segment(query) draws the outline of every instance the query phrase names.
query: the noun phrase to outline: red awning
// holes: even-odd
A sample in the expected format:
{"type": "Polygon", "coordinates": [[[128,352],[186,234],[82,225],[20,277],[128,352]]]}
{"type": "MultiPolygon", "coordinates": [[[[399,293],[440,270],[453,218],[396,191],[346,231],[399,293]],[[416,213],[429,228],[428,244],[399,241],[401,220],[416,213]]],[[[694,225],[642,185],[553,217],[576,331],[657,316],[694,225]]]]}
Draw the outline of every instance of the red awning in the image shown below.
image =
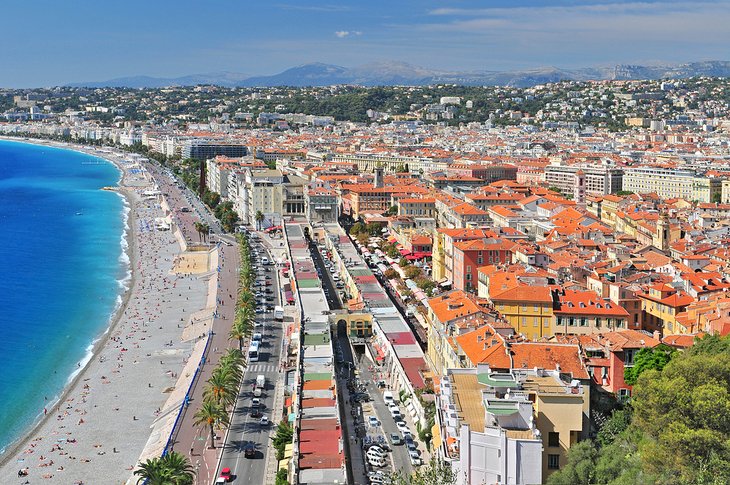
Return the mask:
{"type": "Polygon", "coordinates": [[[433,256],[431,252],[414,252],[413,255],[417,258],[415,259],[420,259],[433,256]]]}
{"type": "Polygon", "coordinates": [[[405,256],[411,254],[411,251],[408,250],[404,248],[400,248],[399,251],[401,255],[405,256]]]}
{"type": "Polygon", "coordinates": [[[398,240],[394,237],[392,236],[387,238],[388,242],[393,243],[394,243],[398,240]]]}
{"type": "Polygon", "coordinates": [[[283,228],[280,226],[272,226],[266,229],[265,228],[265,232],[269,232],[277,230],[281,230],[283,228]]]}

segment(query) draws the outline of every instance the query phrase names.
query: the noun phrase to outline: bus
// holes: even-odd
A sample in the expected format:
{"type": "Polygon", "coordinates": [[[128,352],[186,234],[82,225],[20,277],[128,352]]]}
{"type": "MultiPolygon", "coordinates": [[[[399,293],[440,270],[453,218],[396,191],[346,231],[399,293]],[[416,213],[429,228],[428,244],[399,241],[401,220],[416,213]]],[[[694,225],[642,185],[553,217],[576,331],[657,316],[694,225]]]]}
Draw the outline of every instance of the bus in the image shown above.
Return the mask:
{"type": "Polygon", "coordinates": [[[259,350],[260,342],[258,341],[253,341],[250,346],[248,350],[248,361],[251,362],[258,362],[259,358],[259,350]]]}
{"type": "Polygon", "coordinates": [[[279,321],[283,321],[284,315],[284,310],[282,306],[275,306],[274,311],[274,320],[279,321]]]}

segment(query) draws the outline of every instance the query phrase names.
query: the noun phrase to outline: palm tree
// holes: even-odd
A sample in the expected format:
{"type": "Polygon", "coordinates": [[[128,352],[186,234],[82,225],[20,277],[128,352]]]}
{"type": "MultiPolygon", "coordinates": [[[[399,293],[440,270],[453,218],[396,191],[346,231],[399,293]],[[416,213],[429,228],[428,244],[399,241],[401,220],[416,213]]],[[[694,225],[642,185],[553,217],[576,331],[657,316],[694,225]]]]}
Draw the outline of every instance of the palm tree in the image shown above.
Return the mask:
{"type": "Polygon", "coordinates": [[[203,224],[200,222],[196,222],[198,221],[194,222],[194,227],[198,234],[200,242],[201,240],[202,242],[202,228],[203,224]]]}
{"type": "Polygon", "coordinates": [[[257,211],[255,215],[255,219],[257,223],[258,230],[261,230],[261,224],[264,220],[265,218],[264,214],[261,211],[257,211]]]}
{"type": "Polygon", "coordinates": [[[231,366],[238,369],[242,369],[245,365],[245,360],[242,351],[238,349],[232,348],[228,348],[220,360],[219,365],[224,366],[231,366]]]}
{"type": "Polygon", "coordinates": [[[204,391],[203,395],[205,399],[210,399],[225,407],[235,401],[238,388],[238,383],[241,379],[236,379],[236,374],[230,369],[218,366],[213,372],[207,381],[208,385],[204,391]]]}
{"type": "Polygon", "coordinates": [[[139,464],[139,469],[134,471],[134,475],[139,475],[137,483],[138,485],[146,481],[149,485],[167,485],[170,481],[170,475],[168,470],[163,465],[160,458],[153,458],[139,464]]]}
{"type": "Polygon", "coordinates": [[[207,242],[209,233],[210,233],[210,226],[206,223],[201,223],[201,232],[203,236],[203,240],[207,242]]]}
{"type": "Polygon", "coordinates": [[[193,469],[186,457],[176,452],[171,452],[160,458],[149,459],[145,462],[140,464],[139,469],[134,472],[134,475],[139,475],[138,484],[145,481],[149,485],[190,485],[193,483],[194,475],[193,469]]]}
{"type": "Polygon", "coordinates": [[[211,448],[215,448],[214,438],[215,440],[214,428],[229,425],[229,420],[228,415],[223,407],[219,404],[210,400],[206,400],[195,414],[195,420],[194,425],[199,426],[204,425],[209,427],[211,442],[211,448]]]}
{"type": "Polygon", "coordinates": [[[248,333],[243,325],[239,324],[242,322],[238,321],[232,326],[229,335],[229,340],[238,340],[239,344],[239,351],[243,351],[243,340],[247,337],[248,333]]]}

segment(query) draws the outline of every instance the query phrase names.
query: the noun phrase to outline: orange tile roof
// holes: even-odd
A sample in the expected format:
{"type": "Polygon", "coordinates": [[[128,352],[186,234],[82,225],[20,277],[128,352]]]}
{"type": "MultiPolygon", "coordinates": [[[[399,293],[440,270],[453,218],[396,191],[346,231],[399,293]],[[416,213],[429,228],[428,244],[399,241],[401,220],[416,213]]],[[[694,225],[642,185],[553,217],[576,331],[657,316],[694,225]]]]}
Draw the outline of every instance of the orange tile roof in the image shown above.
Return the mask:
{"type": "Polygon", "coordinates": [[[528,303],[528,302],[551,303],[553,302],[552,293],[549,287],[533,286],[517,286],[495,294],[490,295],[492,301],[496,304],[499,302],[508,301],[512,302],[516,301],[528,303]]]}
{"type": "Polygon", "coordinates": [[[460,290],[454,290],[427,300],[428,305],[432,310],[439,322],[443,323],[467,316],[476,314],[486,312],[484,308],[478,305],[470,295],[460,290]]]}

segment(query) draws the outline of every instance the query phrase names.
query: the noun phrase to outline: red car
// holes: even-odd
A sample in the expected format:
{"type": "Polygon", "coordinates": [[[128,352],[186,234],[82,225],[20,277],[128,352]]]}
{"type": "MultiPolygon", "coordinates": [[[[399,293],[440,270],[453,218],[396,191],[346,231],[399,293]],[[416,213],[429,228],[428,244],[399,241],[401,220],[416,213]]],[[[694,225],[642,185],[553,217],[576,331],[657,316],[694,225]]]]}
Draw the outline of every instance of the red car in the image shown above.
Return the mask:
{"type": "Polygon", "coordinates": [[[219,479],[221,478],[225,480],[225,482],[229,482],[233,480],[233,476],[231,470],[231,469],[226,467],[221,470],[219,477],[219,479]]]}

